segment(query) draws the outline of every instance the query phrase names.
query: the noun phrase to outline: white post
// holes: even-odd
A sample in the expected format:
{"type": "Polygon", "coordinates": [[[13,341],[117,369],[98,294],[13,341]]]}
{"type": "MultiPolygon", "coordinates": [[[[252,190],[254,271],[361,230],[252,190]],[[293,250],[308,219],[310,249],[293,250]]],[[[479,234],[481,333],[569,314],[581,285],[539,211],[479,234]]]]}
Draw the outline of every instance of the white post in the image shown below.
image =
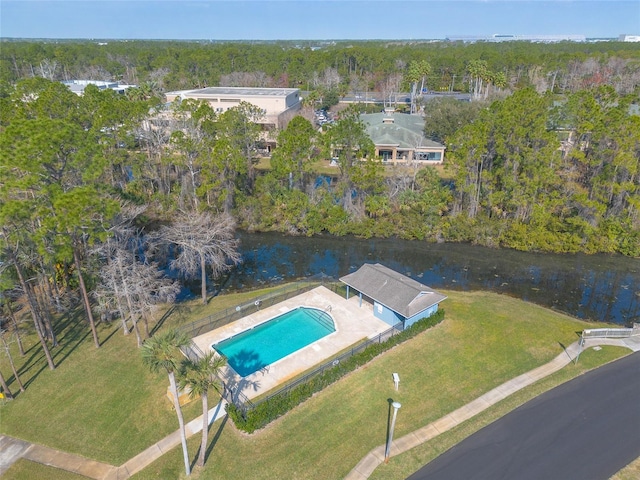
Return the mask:
{"type": "Polygon", "coordinates": [[[578,360],[581,353],[584,345],[585,343],[584,331],[583,329],[579,343],[579,347],[574,363],[574,365],[577,365],[578,360]]]}
{"type": "Polygon", "coordinates": [[[401,405],[399,402],[393,402],[392,405],[394,409],[390,430],[385,451],[385,458],[384,463],[388,463],[393,435],[395,424],[397,413],[401,405]]]}

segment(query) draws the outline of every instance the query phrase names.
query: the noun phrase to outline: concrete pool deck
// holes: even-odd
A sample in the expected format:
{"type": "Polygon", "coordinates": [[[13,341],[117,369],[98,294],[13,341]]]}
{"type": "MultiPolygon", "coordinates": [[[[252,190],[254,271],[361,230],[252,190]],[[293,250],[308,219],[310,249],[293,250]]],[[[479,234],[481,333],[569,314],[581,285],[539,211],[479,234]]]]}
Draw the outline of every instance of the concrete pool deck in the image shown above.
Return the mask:
{"type": "Polygon", "coordinates": [[[221,373],[227,384],[235,392],[240,391],[250,399],[263,394],[296,377],[317,365],[322,364],[325,360],[364,339],[372,338],[392,327],[374,316],[372,305],[363,301],[361,307],[359,298],[355,296],[347,300],[325,287],[321,286],[272,306],[261,309],[239,320],[194,338],[194,343],[205,353],[211,350],[212,345],[286,312],[301,306],[312,307],[329,311],[336,327],[336,331],[255,373],[243,378],[236,374],[231,368],[225,367],[221,373]]]}

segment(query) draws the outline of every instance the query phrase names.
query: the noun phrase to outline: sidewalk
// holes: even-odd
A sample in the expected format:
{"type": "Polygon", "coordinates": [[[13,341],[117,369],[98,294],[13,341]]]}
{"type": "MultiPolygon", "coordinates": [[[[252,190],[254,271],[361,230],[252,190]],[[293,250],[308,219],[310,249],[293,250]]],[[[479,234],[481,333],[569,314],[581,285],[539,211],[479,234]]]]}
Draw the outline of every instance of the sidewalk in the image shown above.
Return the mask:
{"type": "MultiPolygon", "coordinates": [[[[126,479],[145,468],[170,450],[181,444],[179,429],[157,443],[148,448],[128,461],[123,465],[114,469],[102,478],[105,480],[119,480],[126,479]]],[[[225,409],[226,403],[223,399],[218,404],[208,412],[209,420],[209,425],[218,419],[223,417],[227,414],[225,409]]],[[[202,415],[184,425],[187,438],[202,430],[202,415]]]]}
{"type": "MultiPolygon", "coordinates": [[[[435,421],[404,436],[393,440],[390,450],[390,456],[394,456],[405,452],[451,429],[487,409],[501,400],[547,376],[552,374],[561,369],[575,359],[580,352],[596,345],[609,345],[625,347],[635,352],[640,350],[640,337],[631,337],[620,339],[610,339],[596,338],[586,340],[585,344],[581,349],[578,341],[572,344],[562,353],[548,363],[506,382],[490,391],[473,401],[435,421]]],[[[351,471],[344,480],[363,480],[368,478],[378,466],[384,463],[385,445],[381,445],[370,451],[351,471]]]]}
{"type": "MultiPolygon", "coordinates": [[[[44,446],[27,442],[0,434],[0,477],[4,474],[14,462],[21,458],[82,475],[95,480],[120,480],[128,478],[146,467],[173,448],[181,444],[180,434],[177,430],[131,459],[121,466],[117,467],[92,460],[76,455],[63,452],[44,446]]],[[[209,410],[209,425],[220,418],[226,416],[225,403],[222,399],[216,406],[209,410]]],[[[202,415],[185,425],[187,438],[202,430],[202,415]]]]}
{"type": "MultiPolygon", "coordinates": [[[[45,446],[34,444],[0,434],[0,477],[16,461],[21,458],[75,473],[97,480],[124,480],[145,468],[180,443],[179,430],[166,437],[118,467],[102,463],[72,454],[58,451],[45,446]]],[[[473,401],[436,421],[393,441],[390,455],[395,456],[423,443],[460,424],[521,389],[559,370],[574,360],[581,350],[577,341],[550,362],[504,383],[473,401]]],[[[367,479],[376,468],[384,462],[384,445],[380,445],[368,453],[345,478],[345,480],[358,480],[367,479]]],[[[621,339],[588,339],[582,350],[598,345],[610,345],[626,347],[634,351],[640,351],[640,336],[621,339]]],[[[209,410],[209,425],[226,415],[226,402],[221,400],[216,406],[209,410]]],[[[185,425],[187,438],[201,431],[202,415],[185,425]]]]}
{"type": "Polygon", "coordinates": [[[34,444],[7,436],[0,435],[0,475],[4,474],[14,462],[21,458],[62,469],[71,472],[90,478],[98,480],[102,479],[116,469],[113,466],[68,453],[55,450],[45,446],[34,444]]]}

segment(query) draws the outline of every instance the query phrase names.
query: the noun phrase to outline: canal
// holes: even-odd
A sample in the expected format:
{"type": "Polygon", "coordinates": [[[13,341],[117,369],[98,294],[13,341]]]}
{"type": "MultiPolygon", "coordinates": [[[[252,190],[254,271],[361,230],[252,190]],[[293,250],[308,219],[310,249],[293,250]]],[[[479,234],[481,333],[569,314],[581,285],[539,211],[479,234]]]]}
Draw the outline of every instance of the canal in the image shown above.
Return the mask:
{"type": "Polygon", "coordinates": [[[617,255],[547,254],[488,248],[465,244],[436,244],[395,239],[363,239],[351,237],[318,236],[312,237],[291,237],[276,233],[243,233],[239,234],[243,263],[236,268],[214,288],[226,291],[270,285],[299,279],[321,273],[336,278],[354,271],[364,263],[381,263],[435,289],[472,290],[488,290],[508,295],[561,311],[585,320],[604,321],[625,325],[635,321],[640,323],[640,260],[617,255]]]}

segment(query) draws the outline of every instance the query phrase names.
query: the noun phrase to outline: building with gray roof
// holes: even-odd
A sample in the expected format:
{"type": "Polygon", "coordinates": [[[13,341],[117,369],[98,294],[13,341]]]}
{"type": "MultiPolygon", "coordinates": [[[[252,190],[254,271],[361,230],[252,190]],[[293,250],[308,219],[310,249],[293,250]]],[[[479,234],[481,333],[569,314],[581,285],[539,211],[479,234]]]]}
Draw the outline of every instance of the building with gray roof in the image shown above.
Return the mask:
{"type": "Polygon", "coordinates": [[[79,96],[83,95],[86,87],[90,85],[94,85],[100,90],[110,89],[123,95],[127,89],[130,88],[136,87],[136,85],[121,84],[116,82],[93,80],[84,80],[76,79],[60,82],[65,85],[74,93],[79,96]]]}
{"type": "Polygon", "coordinates": [[[373,305],[373,315],[393,326],[401,325],[402,329],[407,328],[420,319],[427,317],[437,312],[439,303],[446,299],[446,296],[421,283],[380,264],[364,264],[356,271],[339,279],[347,285],[347,299],[352,289],[359,294],[361,306],[363,300],[373,305]]]}

